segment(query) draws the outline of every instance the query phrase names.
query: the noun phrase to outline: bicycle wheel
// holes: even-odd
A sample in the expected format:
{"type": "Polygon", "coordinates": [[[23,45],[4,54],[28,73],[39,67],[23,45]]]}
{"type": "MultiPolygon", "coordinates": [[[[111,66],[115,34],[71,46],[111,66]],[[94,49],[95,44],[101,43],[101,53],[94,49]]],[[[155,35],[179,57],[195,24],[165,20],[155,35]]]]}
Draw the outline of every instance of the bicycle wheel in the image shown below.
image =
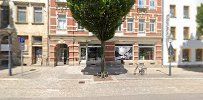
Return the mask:
{"type": "Polygon", "coordinates": [[[143,68],[140,70],[140,74],[143,75],[145,74],[145,70],[143,68]]]}

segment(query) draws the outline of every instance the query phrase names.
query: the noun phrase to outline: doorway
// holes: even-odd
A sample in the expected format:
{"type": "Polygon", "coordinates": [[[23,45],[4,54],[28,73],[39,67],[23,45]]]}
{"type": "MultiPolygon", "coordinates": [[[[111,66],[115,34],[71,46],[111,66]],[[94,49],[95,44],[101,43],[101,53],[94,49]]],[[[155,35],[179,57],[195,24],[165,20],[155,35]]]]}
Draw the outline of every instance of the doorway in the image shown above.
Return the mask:
{"type": "Polygon", "coordinates": [[[69,50],[67,45],[65,44],[58,44],[57,47],[56,54],[57,52],[56,56],[57,60],[57,64],[58,66],[63,65],[67,65],[69,62],[69,50]]]}
{"type": "Polygon", "coordinates": [[[42,47],[33,47],[33,53],[32,51],[33,55],[33,64],[40,65],[42,65],[42,61],[43,63],[42,58],[42,47]]]}

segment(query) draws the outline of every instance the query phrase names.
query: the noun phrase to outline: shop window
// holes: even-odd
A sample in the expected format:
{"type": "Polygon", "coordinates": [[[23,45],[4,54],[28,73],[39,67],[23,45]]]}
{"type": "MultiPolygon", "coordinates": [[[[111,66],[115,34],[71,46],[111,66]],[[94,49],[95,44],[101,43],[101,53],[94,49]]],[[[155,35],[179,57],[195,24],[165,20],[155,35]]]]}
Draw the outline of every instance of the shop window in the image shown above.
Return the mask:
{"type": "Polygon", "coordinates": [[[86,47],[81,47],[80,54],[80,59],[82,60],[86,60],[86,47]]]}
{"type": "Polygon", "coordinates": [[[154,46],[152,45],[147,45],[149,44],[143,45],[145,44],[140,44],[139,47],[139,60],[154,60],[154,46]]]}
{"type": "Polygon", "coordinates": [[[196,61],[203,61],[203,49],[196,49],[196,61]]]}
{"type": "Polygon", "coordinates": [[[116,46],[115,47],[115,60],[132,60],[133,58],[133,46],[129,45],[118,45],[116,46]]]}
{"type": "Polygon", "coordinates": [[[190,49],[183,49],[182,52],[182,62],[189,62],[190,60],[190,49]]]}

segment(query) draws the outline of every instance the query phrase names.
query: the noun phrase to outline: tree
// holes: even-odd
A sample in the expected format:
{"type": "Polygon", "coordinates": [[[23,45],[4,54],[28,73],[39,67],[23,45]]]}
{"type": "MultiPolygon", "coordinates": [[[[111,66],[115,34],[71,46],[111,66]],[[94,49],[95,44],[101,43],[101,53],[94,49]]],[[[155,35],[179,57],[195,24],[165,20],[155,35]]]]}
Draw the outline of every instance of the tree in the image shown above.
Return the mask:
{"type": "Polygon", "coordinates": [[[196,21],[198,24],[197,31],[199,36],[203,35],[203,4],[200,5],[202,6],[198,7],[197,12],[196,21]]]}
{"type": "Polygon", "coordinates": [[[102,53],[101,60],[102,58],[101,67],[101,77],[103,77],[106,75],[105,60],[105,52],[104,54],[105,48],[105,41],[106,41],[114,37],[115,32],[119,25],[120,26],[121,25],[123,17],[127,15],[134,3],[134,0],[67,0],[67,5],[70,9],[72,13],[73,18],[79,23],[81,24],[81,26],[85,28],[91,32],[99,39],[101,43],[102,53]]]}

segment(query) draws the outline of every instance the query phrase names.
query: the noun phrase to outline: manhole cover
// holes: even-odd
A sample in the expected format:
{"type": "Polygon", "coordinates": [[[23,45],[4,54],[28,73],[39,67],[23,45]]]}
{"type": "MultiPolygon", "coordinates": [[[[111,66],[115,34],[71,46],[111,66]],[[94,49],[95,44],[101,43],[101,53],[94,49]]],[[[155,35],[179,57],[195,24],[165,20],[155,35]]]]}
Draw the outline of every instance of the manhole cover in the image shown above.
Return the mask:
{"type": "Polygon", "coordinates": [[[85,81],[79,81],[79,84],[85,84],[85,81]]]}

